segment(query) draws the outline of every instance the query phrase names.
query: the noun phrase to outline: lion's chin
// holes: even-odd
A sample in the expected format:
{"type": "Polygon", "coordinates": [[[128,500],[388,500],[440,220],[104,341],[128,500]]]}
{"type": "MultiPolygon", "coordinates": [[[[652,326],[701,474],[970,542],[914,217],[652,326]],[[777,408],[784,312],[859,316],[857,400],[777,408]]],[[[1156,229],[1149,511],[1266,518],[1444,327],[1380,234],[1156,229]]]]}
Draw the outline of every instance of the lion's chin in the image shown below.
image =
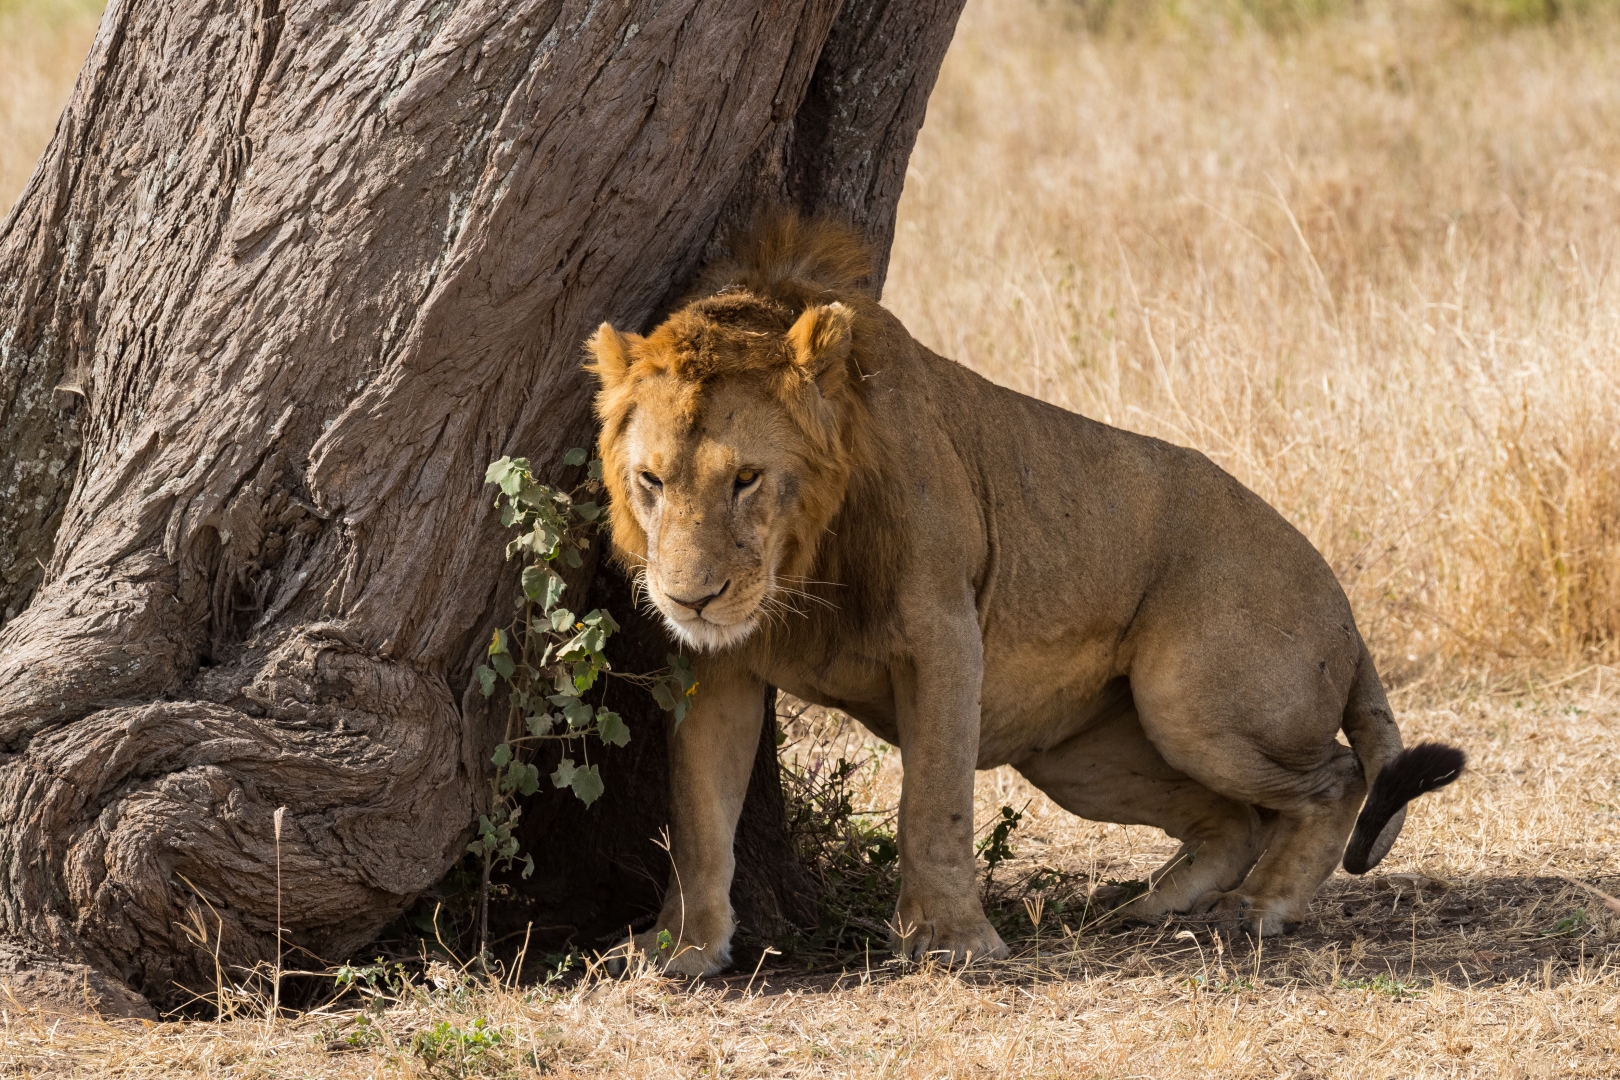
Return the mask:
{"type": "Polygon", "coordinates": [[[758,624],[757,619],[752,615],[733,624],[722,625],[700,617],[688,620],[678,620],[665,613],[665,623],[681,644],[698,652],[716,652],[742,642],[754,632],[758,624]]]}

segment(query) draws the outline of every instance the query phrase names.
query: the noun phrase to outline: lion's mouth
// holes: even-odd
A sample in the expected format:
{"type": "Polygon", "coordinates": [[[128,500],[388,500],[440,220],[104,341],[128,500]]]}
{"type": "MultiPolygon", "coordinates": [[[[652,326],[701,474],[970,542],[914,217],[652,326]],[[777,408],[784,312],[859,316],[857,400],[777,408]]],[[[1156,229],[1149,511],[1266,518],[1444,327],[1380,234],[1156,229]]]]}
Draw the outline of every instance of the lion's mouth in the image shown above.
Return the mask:
{"type": "Polygon", "coordinates": [[[679,604],[660,590],[650,590],[655,604],[673,635],[684,645],[700,651],[715,651],[737,644],[752,634],[758,625],[757,614],[758,604],[739,601],[734,591],[697,611],[679,604]]]}

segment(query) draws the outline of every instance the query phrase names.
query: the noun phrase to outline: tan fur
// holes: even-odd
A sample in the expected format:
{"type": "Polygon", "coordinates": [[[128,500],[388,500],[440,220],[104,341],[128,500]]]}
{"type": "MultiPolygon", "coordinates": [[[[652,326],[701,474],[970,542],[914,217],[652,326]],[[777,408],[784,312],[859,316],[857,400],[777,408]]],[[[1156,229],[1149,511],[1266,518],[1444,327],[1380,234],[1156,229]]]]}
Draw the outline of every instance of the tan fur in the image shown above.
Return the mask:
{"type": "Polygon", "coordinates": [[[711,973],[729,962],[731,846],[759,730],[763,684],[845,710],[902,749],[900,950],[959,959],[1005,953],[976,900],[973,848],[973,771],[1010,762],[1067,809],[1094,819],[1157,825],[1184,843],[1136,907],[1144,918],[1212,906],[1258,935],[1290,928],[1339,858],[1372,774],[1402,743],[1340,587],[1313,547],[1273,510],[1200,454],[1105,426],[993,385],[927,350],[863,291],[865,252],[842,228],[784,217],[765,222],[705,274],[700,292],[645,339],[603,326],[590,342],[615,550],[694,654],[700,682],[693,710],[671,741],[674,875],[658,924],[635,944],[654,951],[660,929],[675,937],[674,970],[711,973]]]}

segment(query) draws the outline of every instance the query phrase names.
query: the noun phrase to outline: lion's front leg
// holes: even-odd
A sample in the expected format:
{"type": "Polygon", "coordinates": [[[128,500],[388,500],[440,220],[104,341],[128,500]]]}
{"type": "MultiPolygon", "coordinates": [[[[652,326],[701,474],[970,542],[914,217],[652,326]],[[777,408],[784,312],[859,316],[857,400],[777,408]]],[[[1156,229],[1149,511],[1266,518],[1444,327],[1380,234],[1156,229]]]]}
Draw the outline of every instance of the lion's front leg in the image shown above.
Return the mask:
{"type": "Polygon", "coordinates": [[[982,640],[976,620],[964,619],[930,628],[930,640],[914,656],[911,670],[898,672],[895,680],[903,774],[899,813],[899,842],[902,882],[896,917],[894,949],[912,960],[932,955],[949,962],[1008,955],[1008,950],[984,914],[977,895],[973,842],[974,779],[979,746],[980,702],[983,668],[982,640]]]}
{"type": "Polygon", "coordinates": [[[634,949],[679,974],[712,975],[729,966],[731,941],[735,926],[729,896],[735,867],[734,837],[760,737],[764,700],[764,684],[752,676],[712,663],[697,663],[698,689],[690,712],[670,737],[672,870],[662,909],[654,928],[633,938],[634,949]]]}

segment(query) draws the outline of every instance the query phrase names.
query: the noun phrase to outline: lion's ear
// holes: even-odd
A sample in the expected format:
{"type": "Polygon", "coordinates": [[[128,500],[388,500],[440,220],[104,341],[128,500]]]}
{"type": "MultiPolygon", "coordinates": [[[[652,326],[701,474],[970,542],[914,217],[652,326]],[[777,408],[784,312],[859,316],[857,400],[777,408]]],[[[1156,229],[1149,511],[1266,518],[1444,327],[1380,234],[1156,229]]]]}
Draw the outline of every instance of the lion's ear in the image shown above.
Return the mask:
{"type": "Polygon", "coordinates": [[[839,302],[807,308],[788,331],[787,338],[793,350],[795,364],[826,389],[827,376],[841,374],[850,351],[853,323],[853,311],[839,302]]]}
{"type": "Polygon", "coordinates": [[[586,364],[586,369],[594,374],[604,389],[612,389],[624,380],[630,365],[630,348],[632,335],[619,334],[610,323],[604,322],[586,343],[586,349],[592,358],[591,362],[586,364]]]}

